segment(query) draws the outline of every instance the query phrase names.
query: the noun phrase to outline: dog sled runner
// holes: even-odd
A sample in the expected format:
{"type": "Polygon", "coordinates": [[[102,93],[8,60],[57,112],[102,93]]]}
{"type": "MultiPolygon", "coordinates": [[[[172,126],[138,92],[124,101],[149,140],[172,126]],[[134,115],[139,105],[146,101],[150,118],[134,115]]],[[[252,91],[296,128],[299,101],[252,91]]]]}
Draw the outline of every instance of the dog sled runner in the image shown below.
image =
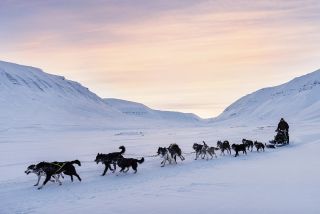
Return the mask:
{"type": "Polygon", "coordinates": [[[270,144],[275,146],[276,147],[283,147],[289,145],[289,143],[279,143],[273,140],[268,142],[270,143],[270,144]]]}

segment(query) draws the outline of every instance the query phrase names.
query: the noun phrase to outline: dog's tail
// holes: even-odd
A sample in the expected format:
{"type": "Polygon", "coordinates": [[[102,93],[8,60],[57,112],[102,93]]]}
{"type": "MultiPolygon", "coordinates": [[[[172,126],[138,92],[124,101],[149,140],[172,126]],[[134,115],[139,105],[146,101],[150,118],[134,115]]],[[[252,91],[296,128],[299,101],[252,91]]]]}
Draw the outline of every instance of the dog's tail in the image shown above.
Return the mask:
{"type": "Polygon", "coordinates": [[[139,160],[136,161],[140,164],[142,164],[144,162],[144,158],[143,157],[139,160]]]}
{"type": "Polygon", "coordinates": [[[220,148],[216,147],[214,147],[215,152],[216,151],[220,150],[220,148]]]}
{"type": "Polygon", "coordinates": [[[120,146],[119,149],[121,150],[120,154],[124,154],[126,150],[127,149],[123,146],[120,146]]]}
{"type": "Polygon", "coordinates": [[[79,160],[75,160],[70,162],[72,164],[78,164],[76,165],[81,166],[81,162],[79,160]]]}

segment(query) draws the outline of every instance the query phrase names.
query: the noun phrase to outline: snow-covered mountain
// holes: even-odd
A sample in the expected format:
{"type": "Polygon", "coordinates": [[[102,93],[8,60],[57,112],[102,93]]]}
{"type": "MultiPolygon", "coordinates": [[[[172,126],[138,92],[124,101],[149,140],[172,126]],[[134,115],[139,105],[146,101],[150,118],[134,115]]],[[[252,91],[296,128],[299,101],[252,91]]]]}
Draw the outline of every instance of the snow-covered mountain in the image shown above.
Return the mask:
{"type": "Polygon", "coordinates": [[[316,71],[294,79],[289,82],[278,86],[261,89],[238,100],[227,108],[226,108],[224,112],[212,121],[224,121],[228,120],[239,121],[268,120],[272,121],[277,120],[282,117],[286,118],[289,120],[301,121],[306,120],[320,120],[320,70],[316,71]]]}
{"type": "MultiPolygon", "coordinates": [[[[45,125],[69,125],[74,126],[85,125],[89,126],[93,125],[97,126],[128,127],[140,126],[147,127],[151,125],[167,124],[205,124],[206,121],[193,114],[167,111],[154,110],[142,104],[118,99],[103,99],[93,93],[87,88],[76,82],[68,80],[63,77],[46,73],[37,68],[0,61],[0,125],[2,128],[13,127],[29,127],[45,125]]],[[[296,78],[289,82],[275,87],[265,88],[241,98],[230,106],[219,116],[211,120],[211,122],[231,121],[251,121],[266,120],[273,121],[283,117],[298,121],[305,120],[320,120],[320,70],[312,73],[296,78]]]]}
{"type": "Polygon", "coordinates": [[[43,127],[43,125],[48,125],[54,127],[66,125],[71,126],[83,126],[106,127],[110,126],[127,128],[131,127],[157,125],[164,122],[169,122],[178,123],[199,121],[198,117],[192,114],[186,114],[175,112],[155,111],[140,104],[140,110],[137,110],[138,104],[135,105],[135,109],[133,109],[133,103],[129,102],[112,99],[106,101],[90,91],[89,89],[74,81],[68,80],[63,77],[46,73],[37,68],[0,61],[0,127],[4,129],[12,127],[43,127]],[[125,109],[130,109],[138,114],[129,114],[125,109]],[[147,114],[142,114],[141,111],[148,112],[147,114]]]}
{"type": "Polygon", "coordinates": [[[143,104],[124,100],[111,98],[107,98],[109,99],[104,99],[105,103],[125,114],[127,115],[140,117],[143,118],[161,120],[173,121],[190,122],[199,122],[203,120],[196,115],[191,113],[185,113],[170,111],[165,111],[155,110],[148,107],[143,104]]]}
{"type": "Polygon", "coordinates": [[[37,68],[0,61],[0,123],[2,127],[9,127],[13,125],[31,126],[39,124],[48,124],[75,125],[89,123],[98,119],[102,122],[115,119],[124,119],[125,115],[118,111],[107,106],[100,97],[90,91],[79,83],[65,79],[65,77],[48,74],[37,68]]]}

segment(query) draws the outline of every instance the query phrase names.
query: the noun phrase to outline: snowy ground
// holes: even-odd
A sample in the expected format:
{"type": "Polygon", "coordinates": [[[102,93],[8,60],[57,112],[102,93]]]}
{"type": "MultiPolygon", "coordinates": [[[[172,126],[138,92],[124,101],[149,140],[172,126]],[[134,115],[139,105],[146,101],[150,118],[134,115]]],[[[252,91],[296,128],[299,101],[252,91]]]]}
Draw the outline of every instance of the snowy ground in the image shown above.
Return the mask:
{"type": "Polygon", "coordinates": [[[194,155],[186,155],[186,161],[179,164],[161,168],[159,158],[146,158],[146,162],[139,166],[137,175],[130,172],[126,175],[109,174],[104,177],[100,176],[104,167],[93,162],[97,152],[107,153],[114,151],[121,145],[125,145],[127,149],[127,154],[148,155],[154,155],[158,146],[178,143],[184,152],[192,152],[192,143],[204,140],[210,145],[215,145],[217,140],[223,140],[227,139],[238,144],[242,138],[255,139],[265,142],[273,137],[275,127],[261,126],[236,127],[224,126],[218,126],[195,128],[128,130],[112,130],[94,129],[86,131],[82,130],[56,130],[33,128],[1,130],[0,135],[0,214],[23,213],[178,213],[298,213],[320,213],[320,158],[319,154],[320,144],[319,124],[297,125],[293,124],[291,130],[291,138],[293,142],[290,146],[268,151],[261,153],[253,152],[241,157],[225,156],[209,161],[202,160],[194,161],[194,155]],[[24,171],[28,165],[42,161],[69,160],[80,159],[84,164],[76,169],[84,181],[71,183],[70,178],[64,178],[62,187],[50,182],[41,191],[32,186],[36,181],[36,175],[25,175],[24,171]]]}

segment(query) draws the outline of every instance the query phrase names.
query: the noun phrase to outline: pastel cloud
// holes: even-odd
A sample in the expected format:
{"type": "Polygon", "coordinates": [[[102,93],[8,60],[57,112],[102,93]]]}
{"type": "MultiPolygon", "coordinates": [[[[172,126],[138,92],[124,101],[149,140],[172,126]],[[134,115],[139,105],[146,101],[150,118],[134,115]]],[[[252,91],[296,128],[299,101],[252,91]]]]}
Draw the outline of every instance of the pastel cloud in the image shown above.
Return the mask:
{"type": "Polygon", "coordinates": [[[318,59],[320,55],[320,25],[319,2],[314,0],[300,1],[255,1],[251,0],[235,1],[142,1],[113,1],[68,1],[68,5],[58,1],[28,1],[29,4],[18,1],[1,1],[0,6],[0,22],[6,24],[0,26],[0,58],[41,67],[49,71],[61,74],[84,83],[101,96],[110,97],[118,97],[143,102],[156,108],[189,111],[195,112],[207,117],[216,115],[235,99],[244,94],[261,87],[279,83],[297,75],[314,70],[319,66],[318,59]]]}

